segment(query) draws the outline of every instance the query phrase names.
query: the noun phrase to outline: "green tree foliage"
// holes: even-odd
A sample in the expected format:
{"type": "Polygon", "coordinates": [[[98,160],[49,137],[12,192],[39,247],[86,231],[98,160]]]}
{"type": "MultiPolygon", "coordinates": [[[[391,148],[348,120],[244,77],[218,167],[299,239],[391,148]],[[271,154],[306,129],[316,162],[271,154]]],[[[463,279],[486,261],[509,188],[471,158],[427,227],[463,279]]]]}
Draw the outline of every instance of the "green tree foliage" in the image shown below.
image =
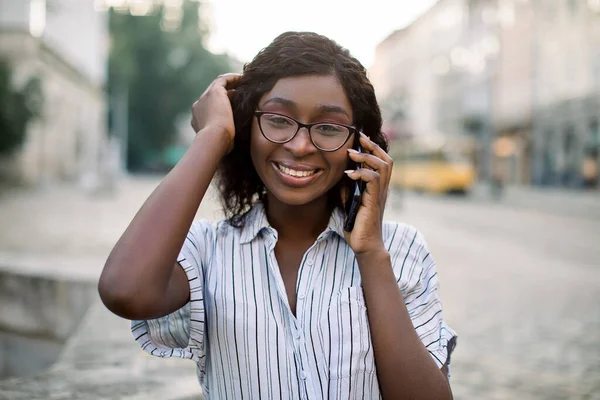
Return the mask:
{"type": "Polygon", "coordinates": [[[5,155],[10,153],[19,149],[24,142],[26,137],[26,130],[29,123],[38,116],[41,109],[42,99],[40,80],[36,77],[31,78],[22,88],[18,89],[13,86],[12,82],[10,65],[5,60],[0,60],[0,155],[5,155]]]}
{"type": "Polygon", "coordinates": [[[202,44],[208,32],[201,24],[199,16],[199,2],[187,0],[183,2],[181,23],[174,29],[165,29],[164,18],[165,8],[159,7],[156,12],[143,16],[133,16],[126,13],[118,13],[112,10],[110,16],[111,49],[109,63],[109,93],[115,93],[125,87],[128,93],[129,136],[128,147],[128,167],[133,170],[143,169],[158,158],[168,146],[172,144],[177,134],[176,125],[179,117],[190,110],[192,104],[203,92],[216,76],[229,70],[229,58],[225,55],[216,55],[208,51],[202,44]]]}

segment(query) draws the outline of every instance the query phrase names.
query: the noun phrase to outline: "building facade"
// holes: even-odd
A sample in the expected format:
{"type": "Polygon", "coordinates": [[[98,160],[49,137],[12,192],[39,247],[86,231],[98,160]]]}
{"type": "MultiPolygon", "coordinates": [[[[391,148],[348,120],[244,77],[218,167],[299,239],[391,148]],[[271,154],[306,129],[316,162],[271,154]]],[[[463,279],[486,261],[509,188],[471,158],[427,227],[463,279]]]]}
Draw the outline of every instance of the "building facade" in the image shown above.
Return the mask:
{"type": "Polygon", "coordinates": [[[600,119],[600,2],[596,0],[580,1],[555,1],[536,1],[536,22],[533,29],[534,42],[533,89],[533,126],[532,145],[533,149],[532,180],[534,184],[574,187],[599,185],[600,119]]]}
{"type": "Polygon", "coordinates": [[[21,183],[35,185],[46,181],[67,180],[88,180],[99,174],[104,151],[107,142],[106,125],[106,101],[104,91],[106,79],[108,40],[108,13],[95,11],[94,0],[0,0],[0,56],[8,60],[12,66],[14,85],[18,87],[33,76],[40,78],[44,100],[42,114],[28,129],[26,141],[22,149],[0,161],[0,171],[4,177],[21,183]]]}
{"type": "Polygon", "coordinates": [[[407,121],[403,124],[413,133],[435,131],[450,135],[468,134],[478,141],[476,156],[479,177],[485,180],[493,178],[516,184],[557,185],[569,187],[598,186],[600,181],[598,154],[600,150],[599,122],[600,118],[600,0],[440,0],[431,9],[409,26],[389,36],[377,49],[373,78],[377,93],[383,104],[398,93],[403,93],[403,104],[407,121]]]}
{"type": "Polygon", "coordinates": [[[392,33],[378,45],[373,65],[370,69],[370,78],[374,85],[377,96],[382,106],[388,129],[394,131],[403,136],[426,135],[437,130],[441,124],[438,109],[434,106],[444,94],[444,89],[437,80],[441,70],[444,75],[449,68],[445,56],[457,40],[461,30],[464,0],[447,0],[439,2],[409,26],[392,33]]]}

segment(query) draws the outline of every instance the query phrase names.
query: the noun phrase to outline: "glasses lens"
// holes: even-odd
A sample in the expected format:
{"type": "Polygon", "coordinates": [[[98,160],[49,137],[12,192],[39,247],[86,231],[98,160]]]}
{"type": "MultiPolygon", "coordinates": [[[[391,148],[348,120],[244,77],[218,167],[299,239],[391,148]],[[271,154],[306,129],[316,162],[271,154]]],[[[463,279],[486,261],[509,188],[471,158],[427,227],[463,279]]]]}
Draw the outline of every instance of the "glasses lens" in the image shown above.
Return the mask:
{"type": "Polygon", "coordinates": [[[289,140],[297,131],[297,123],[291,119],[281,115],[271,114],[263,114],[260,118],[260,126],[264,135],[270,140],[274,142],[284,142],[289,140]]]}
{"type": "Polygon", "coordinates": [[[319,124],[313,126],[311,129],[311,134],[315,145],[324,150],[333,150],[338,148],[345,142],[351,132],[347,127],[335,124],[319,124]]]}

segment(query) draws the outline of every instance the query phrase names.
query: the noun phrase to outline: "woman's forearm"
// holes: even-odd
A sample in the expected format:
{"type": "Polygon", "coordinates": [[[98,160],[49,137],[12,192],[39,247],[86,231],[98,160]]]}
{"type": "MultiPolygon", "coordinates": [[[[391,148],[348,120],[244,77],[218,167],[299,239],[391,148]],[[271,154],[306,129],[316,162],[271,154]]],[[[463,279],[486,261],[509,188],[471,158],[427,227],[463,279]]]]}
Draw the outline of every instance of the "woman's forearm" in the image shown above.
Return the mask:
{"type": "Polygon", "coordinates": [[[431,357],[416,333],[393,272],[389,253],[385,251],[375,253],[356,255],[360,269],[373,345],[380,388],[384,399],[432,399],[439,400],[452,398],[448,382],[431,357]]]}
{"type": "MultiPolygon", "coordinates": [[[[152,314],[153,308],[169,307],[173,308],[186,303],[190,291],[183,287],[181,291],[172,289],[171,277],[177,257],[196,213],[222,158],[227,151],[227,142],[223,134],[214,130],[199,131],[194,141],[182,159],[163,180],[145,202],[114,247],[108,258],[100,279],[99,291],[106,305],[111,309],[111,303],[119,310],[110,309],[120,315],[152,314]],[[170,298],[165,298],[169,285],[171,293],[170,298]],[[122,310],[123,305],[127,306],[131,310],[122,310]]],[[[180,278],[179,282],[188,283],[180,278]]]]}

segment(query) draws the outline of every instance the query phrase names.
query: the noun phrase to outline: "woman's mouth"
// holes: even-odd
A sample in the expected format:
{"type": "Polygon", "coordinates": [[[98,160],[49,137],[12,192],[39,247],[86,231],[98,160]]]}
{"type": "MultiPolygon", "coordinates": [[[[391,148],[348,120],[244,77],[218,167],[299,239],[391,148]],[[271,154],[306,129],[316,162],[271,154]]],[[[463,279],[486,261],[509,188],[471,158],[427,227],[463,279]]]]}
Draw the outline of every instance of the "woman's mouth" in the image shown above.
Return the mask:
{"type": "Polygon", "coordinates": [[[290,168],[284,166],[278,163],[275,163],[275,166],[282,172],[288,175],[295,177],[306,177],[311,175],[317,172],[317,169],[309,170],[297,170],[290,168]]]}
{"type": "Polygon", "coordinates": [[[287,166],[277,162],[272,162],[274,168],[279,174],[283,181],[288,185],[297,187],[300,186],[304,186],[312,182],[320,173],[323,169],[315,168],[311,168],[303,166],[295,168],[291,166],[287,166]]]}

